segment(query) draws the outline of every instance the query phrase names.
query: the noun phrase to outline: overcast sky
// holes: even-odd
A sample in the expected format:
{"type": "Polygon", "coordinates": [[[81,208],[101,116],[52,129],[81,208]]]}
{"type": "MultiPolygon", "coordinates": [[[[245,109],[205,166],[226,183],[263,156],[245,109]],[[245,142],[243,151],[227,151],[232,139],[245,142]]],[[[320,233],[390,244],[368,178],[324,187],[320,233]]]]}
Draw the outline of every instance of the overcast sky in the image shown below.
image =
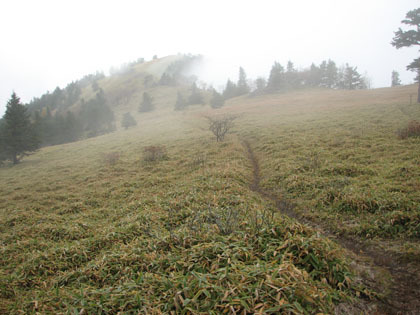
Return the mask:
{"type": "Polygon", "coordinates": [[[397,50],[389,44],[407,11],[420,7],[418,0],[314,0],[275,1],[259,0],[252,1],[150,0],[146,1],[62,0],[0,0],[0,37],[2,44],[0,51],[0,112],[1,116],[13,90],[26,102],[58,86],[62,88],[70,82],[97,70],[107,72],[110,67],[142,57],[149,61],[155,53],[158,57],[180,53],[202,54],[212,61],[204,76],[216,86],[228,78],[236,80],[239,65],[244,67],[248,77],[267,76],[274,61],[278,61],[284,65],[290,60],[297,66],[303,68],[331,57],[339,65],[347,62],[357,67],[360,73],[367,73],[375,87],[389,86],[392,70],[398,70],[403,83],[412,83],[414,74],[406,71],[406,65],[419,55],[418,48],[405,48],[397,50]]]}

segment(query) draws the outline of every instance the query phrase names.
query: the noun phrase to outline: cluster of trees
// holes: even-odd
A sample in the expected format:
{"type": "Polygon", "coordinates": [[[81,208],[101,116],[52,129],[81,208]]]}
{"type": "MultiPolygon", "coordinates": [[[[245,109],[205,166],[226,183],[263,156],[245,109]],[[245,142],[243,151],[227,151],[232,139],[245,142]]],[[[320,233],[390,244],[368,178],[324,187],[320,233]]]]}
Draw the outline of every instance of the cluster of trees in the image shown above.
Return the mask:
{"type": "MultiPolygon", "coordinates": [[[[76,141],[85,137],[91,137],[110,132],[115,131],[115,117],[113,112],[108,105],[105,94],[100,88],[95,97],[87,102],[82,101],[80,110],[77,115],[70,111],[68,111],[64,114],[58,112],[53,115],[48,106],[41,111],[36,110],[31,112],[29,107],[22,104],[18,96],[14,92],[7,104],[6,112],[0,122],[0,163],[6,160],[10,160],[16,165],[22,157],[36,150],[40,147],[65,143],[76,141]]],[[[134,118],[130,113],[126,113],[123,117],[121,124],[126,129],[137,124],[134,118]]]]}
{"type": "Polygon", "coordinates": [[[257,79],[255,83],[255,93],[266,93],[311,87],[321,87],[335,89],[347,89],[351,90],[360,89],[364,89],[368,87],[369,83],[368,79],[364,77],[358,72],[357,68],[347,64],[341,67],[337,67],[336,63],[331,60],[324,60],[318,65],[312,64],[309,69],[302,70],[298,70],[290,60],[285,69],[280,63],[276,62],[272,66],[267,82],[262,78],[257,79]]]}
{"type": "Polygon", "coordinates": [[[239,69],[239,78],[236,84],[229,79],[222,94],[225,100],[227,99],[249,93],[258,94],[270,93],[290,90],[308,87],[321,87],[337,89],[347,89],[351,90],[358,89],[366,89],[369,85],[369,80],[361,75],[357,70],[357,67],[353,67],[348,64],[341,67],[337,67],[334,61],[330,60],[326,61],[322,61],[319,66],[312,64],[309,69],[302,70],[298,70],[290,60],[285,69],[279,62],[274,62],[267,80],[262,77],[257,78],[254,82],[248,83],[245,71],[241,66],[239,69]]]}
{"type": "Polygon", "coordinates": [[[246,94],[250,92],[250,87],[248,84],[247,77],[245,71],[241,66],[239,69],[239,76],[238,80],[236,84],[229,79],[227,81],[226,86],[223,92],[223,97],[226,99],[239,96],[246,94]]]}
{"type": "Polygon", "coordinates": [[[96,96],[88,101],[89,102],[82,101],[81,108],[79,114],[79,118],[87,137],[94,137],[103,134],[111,132],[115,130],[115,117],[113,112],[109,106],[104,92],[101,88],[96,94],[96,96]]]}
{"type": "Polygon", "coordinates": [[[113,112],[109,106],[107,99],[103,90],[99,89],[96,93],[95,97],[87,101],[80,100],[81,105],[78,114],[74,114],[71,110],[65,112],[57,110],[53,111],[48,107],[44,107],[40,110],[32,111],[32,118],[36,132],[39,136],[42,146],[54,145],[76,141],[84,137],[93,137],[110,132],[115,131],[115,117],[113,112]]]}
{"type": "Polygon", "coordinates": [[[82,89],[87,87],[87,86],[91,85],[94,92],[98,92],[99,88],[98,81],[104,78],[106,76],[101,72],[97,72],[94,74],[90,74],[85,76],[81,79],[77,81],[69,83],[64,89],[60,89],[60,87],[56,87],[56,88],[52,93],[48,92],[44,94],[38,98],[34,98],[27,106],[31,112],[37,111],[41,111],[45,108],[49,108],[51,110],[56,110],[60,112],[64,112],[68,110],[69,107],[75,103],[80,100],[82,89]]]}
{"type": "Polygon", "coordinates": [[[190,105],[204,105],[205,103],[203,94],[201,90],[197,87],[196,83],[193,83],[190,88],[188,97],[186,97],[180,92],[177,93],[177,97],[174,108],[176,110],[182,110],[186,108],[190,105]]]}
{"type": "Polygon", "coordinates": [[[93,137],[110,132],[115,131],[115,117],[113,112],[108,104],[107,98],[103,90],[99,88],[94,97],[87,101],[80,99],[80,110],[76,113],[69,110],[65,111],[54,106],[42,106],[39,110],[29,105],[27,108],[34,125],[34,129],[39,138],[41,146],[55,145],[65,143],[76,141],[84,137],[93,137]]]}
{"type": "Polygon", "coordinates": [[[175,61],[170,64],[162,75],[159,81],[159,85],[176,86],[182,84],[188,84],[195,81],[197,78],[194,76],[188,76],[188,72],[194,61],[197,61],[202,58],[201,56],[189,55],[183,55],[182,58],[175,61]]]}

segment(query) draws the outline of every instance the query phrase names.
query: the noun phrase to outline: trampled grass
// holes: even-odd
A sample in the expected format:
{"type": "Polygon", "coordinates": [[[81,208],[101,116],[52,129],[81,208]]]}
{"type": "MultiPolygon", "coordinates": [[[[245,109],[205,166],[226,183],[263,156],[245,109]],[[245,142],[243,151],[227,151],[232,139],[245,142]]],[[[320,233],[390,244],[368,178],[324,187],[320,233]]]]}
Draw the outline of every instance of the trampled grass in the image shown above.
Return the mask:
{"type": "Polygon", "coordinates": [[[332,313],[336,304],[372,294],[356,281],[342,249],[310,228],[280,214],[271,202],[249,188],[253,170],[241,140],[248,139],[258,155],[263,177],[262,185],[296,204],[296,211],[315,220],[323,221],[338,232],[369,238],[404,241],[418,255],[419,175],[419,139],[399,140],[394,132],[420,112],[418,105],[407,105],[406,96],[414,87],[357,92],[327,91],[302,92],[232,100],[222,111],[240,115],[233,131],[223,143],[216,143],[207,129],[204,115],[214,113],[206,107],[197,106],[180,113],[164,109],[138,116],[138,127],[75,143],[44,148],[15,167],[0,168],[0,313],[77,313],[81,314],[156,313],[206,314],[211,313],[332,313]],[[164,146],[168,157],[155,161],[144,161],[144,149],[148,146],[164,146]],[[107,156],[114,151],[119,156],[112,163],[107,156]]]}

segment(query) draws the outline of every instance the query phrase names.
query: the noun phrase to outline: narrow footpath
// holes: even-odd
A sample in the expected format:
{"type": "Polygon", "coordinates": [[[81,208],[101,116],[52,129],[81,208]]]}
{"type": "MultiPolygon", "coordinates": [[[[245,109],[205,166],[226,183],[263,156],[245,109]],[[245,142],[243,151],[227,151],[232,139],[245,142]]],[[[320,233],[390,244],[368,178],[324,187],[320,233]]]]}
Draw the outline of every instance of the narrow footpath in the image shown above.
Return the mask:
{"type": "MultiPolygon", "coordinates": [[[[333,240],[346,249],[352,252],[352,258],[359,264],[367,264],[370,260],[371,264],[368,268],[387,270],[391,277],[389,288],[390,291],[383,300],[375,301],[377,311],[373,314],[420,314],[420,264],[407,263],[385,251],[368,245],[356,237],[351,239],[335,235],[329,231],[326,227],[314,222],[302,219],[294,212],[293,207],[287,200],[282,200],[273,194],[263,189],[260,184],[261,179],[259,163],[251,146],[248,141],[242,141],[247,152],[249,160],[253,168],[253,179],[250,188],[264,197],[274,202],[278,210],[283,214],[293,218],[299,222],[310,226],[316,229],[323,235],[333,240]]],[[[373,283],[373,288],[380,294],[382,289],[379,283],[373,283]]]]}

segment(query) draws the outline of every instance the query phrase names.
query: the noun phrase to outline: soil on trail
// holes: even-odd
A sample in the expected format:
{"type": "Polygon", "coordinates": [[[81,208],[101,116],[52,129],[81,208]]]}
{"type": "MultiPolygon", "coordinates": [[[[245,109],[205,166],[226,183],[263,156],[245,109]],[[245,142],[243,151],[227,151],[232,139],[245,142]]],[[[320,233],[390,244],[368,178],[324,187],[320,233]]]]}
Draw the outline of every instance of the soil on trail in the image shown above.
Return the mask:
{"type": "Polygon", "coordinates": [[[314,222],[302,219],[294,212],[292,204],[263,189],[260,184],[261,178],[258,160],[255,155],[249,142],[243,141],[244,147],[246,148],[250,162],[253,168],[253,178],[250,188],[264,197],[273,201],[280,212],[318,230],[325,236],[333,240],[349,251],[356,269],[363,270],[366,278],[361,281],[373,288],[377,293],[386,293],[382,299],[372,302],[365,307],[349,309],[349,308],[340,309],[335,313],[350,314],[370,313],[377,314],[420,314],[420,263],[408,263],[397,257],[389,252],[371,246],[356,237],[351,239],[333,234],[326,227],[314,222]],[[385,280],[387,282],[385,287],[382,278],[380,282],[376,276],[371,275],[376,273],[388,274],[389,278],[385,280]],[[383,292],[384,288],[389,292],[383,292]]]}

